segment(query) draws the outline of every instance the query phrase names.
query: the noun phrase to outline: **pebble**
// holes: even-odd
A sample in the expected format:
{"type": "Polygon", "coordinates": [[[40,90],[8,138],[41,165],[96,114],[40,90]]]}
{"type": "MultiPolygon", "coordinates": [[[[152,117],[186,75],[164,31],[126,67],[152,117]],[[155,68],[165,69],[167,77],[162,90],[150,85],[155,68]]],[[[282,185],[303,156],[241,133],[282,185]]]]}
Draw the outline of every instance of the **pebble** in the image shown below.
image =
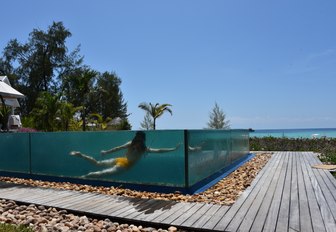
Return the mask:
{"type": "Polygon", "coordinates": [[[112,222],[108,219],[103,220],[93,219],[86,216],[77,216],[73,214],[68,214],[63,210],[58,210],[54,208],[50,209],[42,209],[40,206],[30,205],[30,210],[26,212],[25,207],[19,207],[15,202],[2,199],[0,199],[0,208],[2,213],[0,215],[0,223],[8,223],[17,225],[22,224],[33,228],[34,231],[45,232],[53,231],[66,232],[74,231],[91,232],[114,232],[118,231],[125,232],[142,232],[165,231],[172,232],[183,231],[178,229],[175,227],[169,227],[168,230],[160,230],[150,227],[145,227],[138,225],[120,224],[116,222],[112,222]],[[53,218],[49,217],[49,219],[40,215],[48,211],[53,214],[53,218]],[[24,215],[32,210],[31,209],[35,209],[33,217],[24,215]],[[15,206],[16,210],[12,210],[15,206]]]}

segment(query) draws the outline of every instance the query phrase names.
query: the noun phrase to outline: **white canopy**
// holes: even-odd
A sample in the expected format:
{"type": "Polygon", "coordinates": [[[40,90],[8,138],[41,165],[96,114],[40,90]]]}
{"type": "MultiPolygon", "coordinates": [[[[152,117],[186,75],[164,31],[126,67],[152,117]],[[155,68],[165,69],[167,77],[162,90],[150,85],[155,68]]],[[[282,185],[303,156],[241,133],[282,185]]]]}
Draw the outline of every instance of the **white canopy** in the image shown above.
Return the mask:
{"type": "Polygon", "coordinates": [[[20,106],[17,100],[17,98],[24,98],[24,95],[15,89],[11,87],[8,78],[5,76],[0,76],[0,94],[3,98],[5,102],[5,104],[14,107],[18,107],[20,106]]]}
{"type": "Polygon", "coordinates": [[[0,82],[0,95],[4,98],[24,98],[24,95],[7,84],[1,81],[0,82]]]}

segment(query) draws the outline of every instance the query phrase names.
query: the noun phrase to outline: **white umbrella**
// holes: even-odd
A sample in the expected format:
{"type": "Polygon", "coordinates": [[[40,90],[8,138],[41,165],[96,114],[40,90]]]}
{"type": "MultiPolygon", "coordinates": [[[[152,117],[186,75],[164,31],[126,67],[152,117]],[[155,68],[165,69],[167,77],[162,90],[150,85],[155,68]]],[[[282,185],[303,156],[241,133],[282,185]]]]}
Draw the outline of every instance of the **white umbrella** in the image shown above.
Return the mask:
{"type": "Polygon", "coordinates": [[[24,98],[25,96],[21,93],[7,84],[2,81],[0,81],[0,95],[4,98],[24,98]]]}
{"type": "MultiPolygon", "coordinates": [[[[26,97],[24,95],[1,80],[0,81],[0,104],[9,105],[13,107],[18,107],[19,105],[17,98],[22,98],[26,97]]],[[[14,109],[15,108],[12,108],[12,112],[14,109]]]]}

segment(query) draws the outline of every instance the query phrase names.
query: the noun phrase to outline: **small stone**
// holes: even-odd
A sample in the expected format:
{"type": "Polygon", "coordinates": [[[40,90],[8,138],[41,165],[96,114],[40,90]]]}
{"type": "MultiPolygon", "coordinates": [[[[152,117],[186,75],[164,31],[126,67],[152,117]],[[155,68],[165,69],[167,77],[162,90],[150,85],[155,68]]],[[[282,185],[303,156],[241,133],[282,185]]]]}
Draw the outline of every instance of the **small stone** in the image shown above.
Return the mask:
{"type": "Polygon", "coordinates": [[[85,216],[83,216],[79,218],[79,222],[81,225],[85,225],[89,223],[89,219],[85,216]]]}
{"type": "Polygon", "coordinates": [[[40,230],[38,231],[43,232],[48,232],[48,230],[46,226],[45,225],[41,225],[40,228],[40,230]]]}
{"type": "Polygon", "coordinates": [[[177,230],[177,228],[173,226],[170,226],[168,229],[169,232],[176,232],[177,230]]]}
{"type": "Polygon", "coordinates": [[[78,230],[83,231],[85,231],[86,230],[84,226],[80,226],[79,225],[78,230]]]}
{"type": "Polygon", "coordinates": [[[131,226],[132,232],[139,232],[140,231],[138,227],[137,226],[133,226],[132,228],[131,226]]]}
{"type": "Polygon", "coordinates": [[[66,232],[70,230],[70,228],[66,226],[62,226],[58,229],[62,232],[66,232]]]}
{"type": "Polygon", "coordinates": [[[101,228],[98,226],[94,225],[93,228],[94,232],[101,232],[101,228]]]}

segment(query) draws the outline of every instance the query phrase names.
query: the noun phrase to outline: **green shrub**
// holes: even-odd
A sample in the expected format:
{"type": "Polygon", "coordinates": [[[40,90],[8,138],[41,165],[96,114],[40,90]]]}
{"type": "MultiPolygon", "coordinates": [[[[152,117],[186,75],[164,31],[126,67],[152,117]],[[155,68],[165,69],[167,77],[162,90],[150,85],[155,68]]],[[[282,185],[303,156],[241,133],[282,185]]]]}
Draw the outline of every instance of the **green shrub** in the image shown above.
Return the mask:
{"type": "Polygon", "coordinates": [[[315,139],[297,138],[290,138],[282,137],[284,138],[266,137],[260,138],[254,137],[250,137],[250,150],[253,151],[311,151],[321,153],[321,160],[324,162],[328,162],[336,165],[336,138],[319,138],[315,139]]]}
{"type": "Polygon", "coordinates": [[[35,231],[31,228],[23,225],[15,225],[3,223],[0,223],[0,232],[33,232],[35,231]]]}

